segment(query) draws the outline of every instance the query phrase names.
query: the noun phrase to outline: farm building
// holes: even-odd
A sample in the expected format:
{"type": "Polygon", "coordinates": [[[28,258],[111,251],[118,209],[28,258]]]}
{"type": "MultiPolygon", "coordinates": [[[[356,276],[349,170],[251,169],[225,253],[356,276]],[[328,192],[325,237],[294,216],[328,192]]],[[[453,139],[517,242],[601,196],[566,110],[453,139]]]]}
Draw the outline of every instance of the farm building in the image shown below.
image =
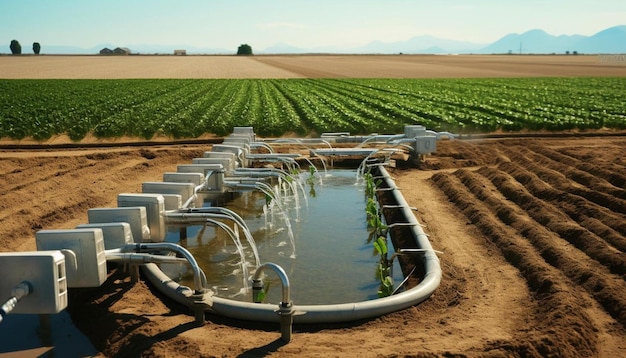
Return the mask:
{"type": "Polygon", "coordinates": [[[113,50],[112,50],[108,48],[102,48],[104,49],[100,50],[99,54],[102,55],[111,55],[113,54],[113,50]]]}
{"type": "Polygon", "coordinates": [[[127,48],[123,47],[118,47],[113,50],[112,50],[108,48],[104,48],[98,53],[101,55],[129,55],[131,54],[131,50],[127,48]]]}
{"type": "Polygon", "coordinates": [[[182,56],[186,55],[186,50],[182,49],[180,50],[174,50],[174,55],[184,55],[182,56]]]}
{"type": "Polygon", "coordinates": [[[113,50],[114,54],[119,55],[130,55],[131,53],[130,49],[123,47],[118,47],[113,50]]]}

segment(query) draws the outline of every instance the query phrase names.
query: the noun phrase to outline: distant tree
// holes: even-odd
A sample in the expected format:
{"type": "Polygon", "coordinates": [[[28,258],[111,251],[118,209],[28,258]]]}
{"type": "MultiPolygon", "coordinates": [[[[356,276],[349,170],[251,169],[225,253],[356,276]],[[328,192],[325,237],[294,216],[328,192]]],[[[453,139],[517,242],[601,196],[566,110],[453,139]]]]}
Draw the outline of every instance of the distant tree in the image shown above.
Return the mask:
{"type": "Polygon", "coordinates": [[[40,54],[41,46],[38,42],[34,42],[32,46],[33,50],[33,52],[37,55],[39,55],[40,54]]]}
{"type": "Polygon", "coordinates": [[[10,44],[10,47],[12,54],[17,55],[21,54],[22,49],[20,44],[19,41],[15,40],[12,40],[10,44]]]}
{"type": "Polygon", "coordinates": [[[247,44],[243,44],[239,46],[237,51],[237,55],[253,55],[252,47],[247,44]]]}

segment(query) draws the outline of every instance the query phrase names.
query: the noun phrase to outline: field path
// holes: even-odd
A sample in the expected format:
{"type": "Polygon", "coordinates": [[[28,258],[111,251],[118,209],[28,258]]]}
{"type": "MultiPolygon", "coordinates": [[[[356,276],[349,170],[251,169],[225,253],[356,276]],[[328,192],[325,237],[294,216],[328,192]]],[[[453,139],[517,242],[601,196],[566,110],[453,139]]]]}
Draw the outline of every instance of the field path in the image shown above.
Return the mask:
{"type": "Polygon", "coordinates": [[[433,172],[427,172],[427,177],[417,179],[413,172],[397,171],[392,173],[406,200],[417,209],[416,217],[428,234],[434,248],[443,252],[440,258],[444,275],[442,284],[428,305],[416,306],[427,332],[445,325],[447,335],[432,334],[427,339],[427,345],[440,345],[456,351],[466,352],[482,349],[483,341],[477,346],[476,337],[489,337],[489,341],[494,342],[513,339],[517,335],[518,327],[528,325],[528,318],[532,316],[532,305],[528,304],[529,291],[519,273],[502,258],[494,255],[495,247],[484,240],[480,234],[448,200],[431,179],[433,172]],[[449,336],[454,336],[455,340],[451,341],[449,336]]]}

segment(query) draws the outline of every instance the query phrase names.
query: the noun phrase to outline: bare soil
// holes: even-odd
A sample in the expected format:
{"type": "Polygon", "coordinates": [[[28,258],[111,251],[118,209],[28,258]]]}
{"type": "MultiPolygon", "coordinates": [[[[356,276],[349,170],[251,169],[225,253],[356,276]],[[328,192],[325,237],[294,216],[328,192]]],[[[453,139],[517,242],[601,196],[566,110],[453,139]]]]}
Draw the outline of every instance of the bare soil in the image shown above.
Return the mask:
{"type": "MultiPolygon", "coordinates": [[[[418,169],[392,169],[392,174],[428,235],[435,249],[445,252],[440,256],[444,277],[435,294],[420,305],[372,320],[332,325],[297,325],[291,343],[281,343],[278,325],[240,322],[207,314],[207,324],[197,327],[189,311],[160,297],[143,279],[134,284],[127,274],[112,268],[108,281],[98,289],[71,290],[69,311],[77,327],[89,337],[102,356],[251,356],[334,356],[495,357],[504,356],[615,357],[626,356],[626,162],[624,155],[626,140],[622,132],[611,135],[542,138],[538,137],[461,140],[438,142],[438,150],[418,169]]],[[[158,144],[142,147],[118,145],[110,148],[40,149],[0,149],[0,251],[35,251],[34,233],[40,229],[71,228],[86,221],[87,208],[116,206],[117,193],[141,191],[141,182],[161,180],[162,174],[201,155],[210,144],[158,144]]]]}
{"type": "Polygon", "coordinates": [[[94,79],[157,78],[453,78],[476,77],[513,77],[626,76],[626,63],[606,61],[599,55],[427,55],[324,55],[213,56],[63,56],[50,55],[46,56],[0,56],[0,79],[94,79]]]}

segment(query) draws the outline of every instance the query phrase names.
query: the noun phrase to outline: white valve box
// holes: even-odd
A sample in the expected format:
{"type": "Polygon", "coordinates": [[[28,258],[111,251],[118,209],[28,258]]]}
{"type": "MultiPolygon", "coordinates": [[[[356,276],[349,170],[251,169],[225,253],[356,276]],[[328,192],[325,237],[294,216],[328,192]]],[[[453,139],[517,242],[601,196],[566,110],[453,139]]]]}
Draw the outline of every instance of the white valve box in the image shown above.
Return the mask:
{"type": "Polygon", "coordinates": [[[148,224],[150,231],[149,242],[160,242],[164,241],[166,235],[165,222],[162,214],[164,210],[164,197],[160,194],[118,194],[118,207],[145,207],[146,211],[148,224]]]}
{"type": "Polygon", "coordinates": [[[229,158],[210,158],[204,157],[202,158],[193,158],[192,160],[192,164],[220,164],[223,166],[227,173],[229,173],[235,170],[235,160],[233,160],[229,158]]]}
{"type": "Polygon", "coordinates": [[[248,136],[232,135],[231,136],[224,138],[223,142],[221,143],[229,145],[234,145],[244,147],[249,150],[251,140],[248,136]]]}
{"type": "Polygon", "coordinates": [[[177,171],[181,173],[201,173],[206,176],[209,176],[207,184],[208,188],[206,189],[213,191],[218,191],[223,192],[224,190],[223,186],[224,178],[224,167],[220,164],[183,164],[177,166],[177,171]]]}
{"type": "Polygon", "coordinates": [[[421,154],[429,154],[436,151],[436,147],[437,141],[435,136],[428,136],[424,137],[415,137],[414,148],[416,153],[421,154]]]}
{"type": "Polygon", "coordinates": [[[421,125],[408,125],[404,126],[404,133],[407,138],[423,137],[426,136],[426,127],[421,125]]]}
{"type": "MultiPolygon", "coordinates": [[[[181,195],[173,194],[162,194],[162,195],[164,199],[164,210],[168,211],[173,210],[177,210],[181,208],[183,204],[182,198],[181,195]]],[[[196,200],[195,199],[194,204],[192,207],[195,207],[195,203],[198,201],[196,200]]]]}
{"type": "Polygon", "coordinates": [[[177,173],[200,173],[206,176],[210,172],[224,172],[224,167],[219,164],[182,164],[177,166],[177,173]]]}
{"type": "Polygon", "coordinates": [[[232,143],[234,144],[216,144],[211,148],[213,152],[227,152],[235,154],[238,157],[244,153],[246,153],[245,150],[246,149],[245,145],[237,143],[232,143]]]}
{"type": "Polygon", "coordinates": [[[79,225],[75,228],[79,229],[98,228],[102,230],[105,248],[107,250],[119,248],[127,244],[131,244],[134,242],[130,224],[126,222],[110,222],[108,223],[92,223],[79,225]]]}
{"type": "Polygon", "coordinates": [[[230,159],[234,161],[236,160],[236,156],[234,153],[228,152],[220,152],[206,151],[202,154],[204,158],[225,158],[230,159]]]}
{"type": "Polygon", "coordinates": [[[25,280],[30,284],[32,291],[18,302],[11,313],[34,314],[54,314],[58,313],[67,307],[68,303],[67,281],[65,261],[65,256],[58,250],[50,251],[18,252],[0,253],[0,301],[4,302],[11,298],[12,289],[25,280]]]}
{"type": "Polygon", "coordinates": [[[195,186],[191,183],[164,182],[144,182],[142,185],[142,193],[163,194],[173,194],[180,195],[183,202],[187,201],[190,197],[194,195],[195,186]]]}
{"type": "Polygon", "coordinates": [[[249,127],[234,127],[233,130],[232,134],[235,135],[244,135],[248,136],[253,142],[255,139],[255,135],[253,127],[247,126],[249,127]]]}
{"type": "Polygon", "coordinates": [[[205,177],[202,173],[185,173],[171,172],[167,172],[163,174],[163,181],[166,182],[190,183],[194,184],[194,186],[198,186],[204,183],[205,177]]]}
{"type": "Polygon", "coordinates": [[[216,144],[212,146],[212,152],[225,152],[232,153],[236,155],[238,161],[242,161],[239,164],[240,167],[247,167],[247,161],[246,156],[249,152],[246,152],[244,147],[237,145],[216,144]]]}
{"type": "Polygon", "coordinates": [[[129,224],[131,229],[134,242],[149,242],[150,238],[150,230],[148,224],[146,208],[142,205],[137,207],[109,208],[96,208],[88,209],[88,223],[103,223],[124,222],[129,224]]]}
{"type": "Polygon", "coordinates": [[[68,287],[99,287],[105,281],[107,276],[106,261],[103,234],[101,229],[92,228],[90,229],[50,230],[41,230],[36,233],[36,243],[38,251],[57,250],[61,250],[66,257],[66,270],[68,287]]]}

